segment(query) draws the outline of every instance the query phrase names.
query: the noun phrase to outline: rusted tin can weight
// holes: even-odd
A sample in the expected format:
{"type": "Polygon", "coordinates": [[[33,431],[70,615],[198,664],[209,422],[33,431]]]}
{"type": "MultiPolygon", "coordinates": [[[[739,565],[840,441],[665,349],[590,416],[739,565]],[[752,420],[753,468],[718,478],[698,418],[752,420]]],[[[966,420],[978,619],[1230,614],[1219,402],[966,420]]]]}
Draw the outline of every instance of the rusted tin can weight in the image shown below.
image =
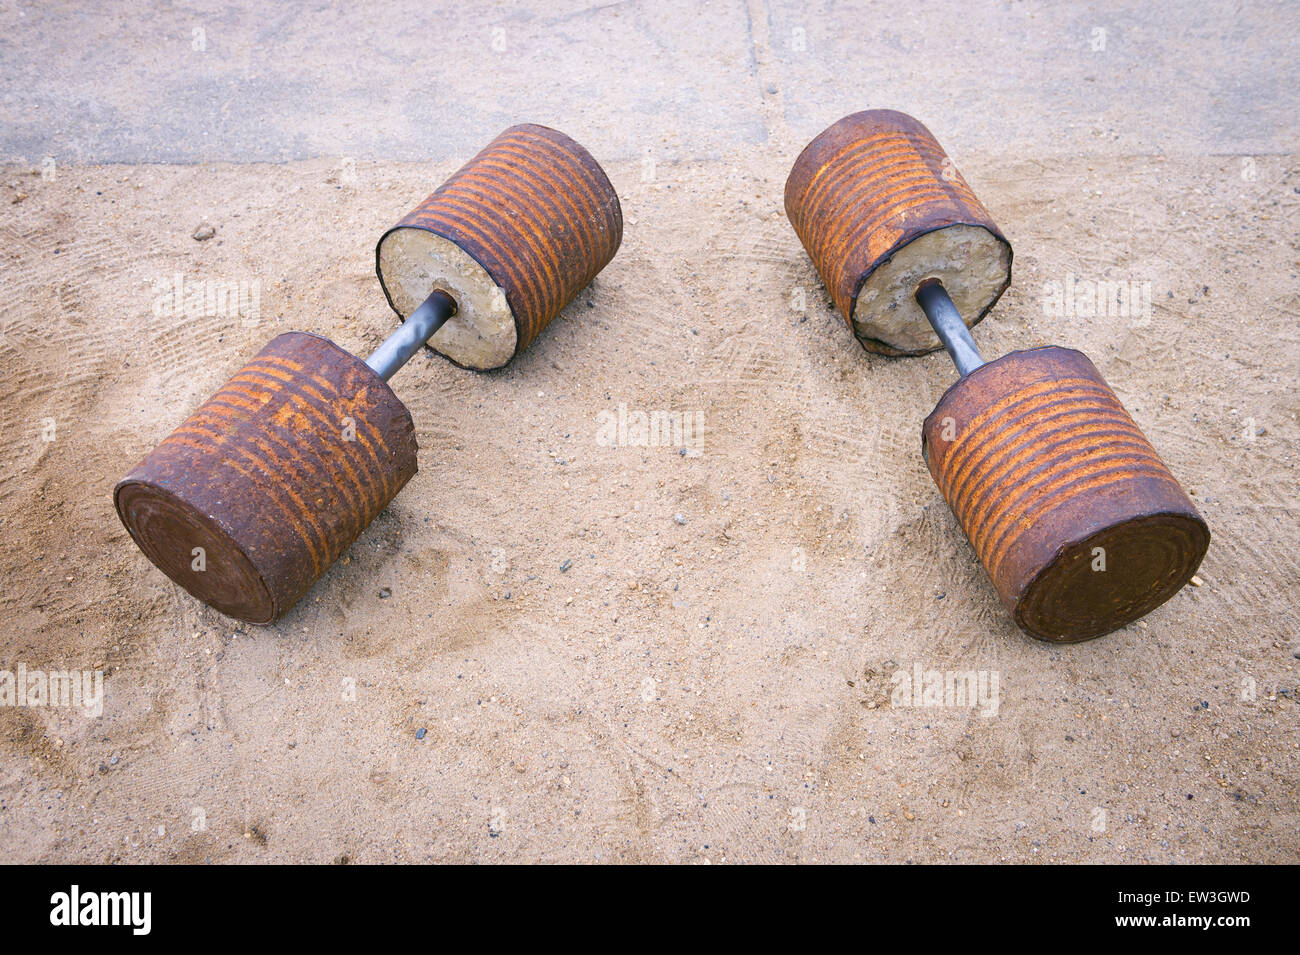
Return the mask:
{"type": "Polygon", "coordinates": [[[375,258],[380,282],[403,323],[365,362],[321,336],[292,331],[274,339],[115,486],[115,509],[133,539],[152,563],[191,594],[229,616],[256,624],[270,624],[295,604],[389,503],[417,471],[417,445],[411,415],[386,382],[425,344],[465,368],[501,367],[538,334],[614,256],[622,239],[622,218],[616,193],[596,161],[578,143],[547,127],[524,125],[507,129],[380,240],[375,258]]]}
{"type": "Polygon", "coordinates": [[[1051,346],[1013,352],[984,363],[968,328],[983,317],[1010,282],[1011,247],[924,125],[904,114],[880,109],[847,116],[817,137],[798,158],[786,187],[788,216],[856,336],[866,349],[898,356],[945,348],[960,373],[922,427],[922,451],[930,472],[1017,625],[1036,638],[1072,643],[1100,636],[1135,621],[1170,599],[1193,577],[1208,547],[1210,531],[1188,497],[1088,358],[1078,351],[1051,346]]]}

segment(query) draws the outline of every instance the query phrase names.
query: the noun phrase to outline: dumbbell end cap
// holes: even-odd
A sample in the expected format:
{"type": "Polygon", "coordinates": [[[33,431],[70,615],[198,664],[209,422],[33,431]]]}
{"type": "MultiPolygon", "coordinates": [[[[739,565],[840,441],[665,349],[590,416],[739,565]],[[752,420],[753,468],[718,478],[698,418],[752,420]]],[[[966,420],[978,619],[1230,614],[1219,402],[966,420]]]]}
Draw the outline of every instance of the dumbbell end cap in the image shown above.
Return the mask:
{"type": "Polygon", "coordinates": [[[266,582],[238,543],[213,520],[166,487],[130,474],[116,485],[114,496],[116,511],[134,542],[158,569],[193,596],[226,615],[253,624],[271,624],[280,614],[266,582]]]}
{"type": "Polygon", "coordinates": [[[613,258],[622,240],[623,220],[617,193],[603,169],[584,147],[562,132],[535,124],[519,124],[504,131],[381,237],[376,248],[376,271],[389,304],[404,321],[434,290],[441,289],[457,301],[458,311],[429,341],[427,346],[461,366],[482,371],[502,367],[537,336],[613,258]]]}
{"type": "Polygon", "coordinates": [[[785,212],[837,307],[866,351],[889,355],[921,355],[943,347],[915,298],[918,285],[935,279],[944,285],[967,325],[974,326],[988,313],[1011,282],[1012,247],[928,129],[915,118],[893,110],[865,110],[842,118],[814,138],[796,159],[785,185],[785,212]]]}
{"type": "Polygon", "coordinates": [[[1099,530],[1079,541],[1062,546],[1055,558],[1028,584],[1012,611],[1017,625],[1030,635],[1051,642],[1072,643],[1093,639],[1120,629],[1150,613],[1177,594],[1191,580],[1207,551],[1210,535],[1206,523],[1198,515],[1185,512],[1164,512],[1125,518],[1099,530]],[[1106,573],[1095,569],[1102,554],[1111,568],[1106,573]]]}

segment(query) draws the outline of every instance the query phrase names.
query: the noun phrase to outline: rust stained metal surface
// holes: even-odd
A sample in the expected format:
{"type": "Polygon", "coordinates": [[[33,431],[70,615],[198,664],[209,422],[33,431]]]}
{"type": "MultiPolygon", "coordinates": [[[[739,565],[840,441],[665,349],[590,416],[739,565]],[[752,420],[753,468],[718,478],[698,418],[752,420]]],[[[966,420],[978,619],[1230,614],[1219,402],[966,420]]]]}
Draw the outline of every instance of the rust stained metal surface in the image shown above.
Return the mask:
{"type": "MultiPolygon", "coordinates": [[[[912,116],[892,110],[869,110],[848,115],[822,132],[805,147],[794,164],[786,183],[784,199],[787,215],[834,302],[852,329],[859,292],[871,274],[901,249],[925,234],[956,225],[984,228],[1007,249],[1006,279],[977,314],[965,316],[971,326],[981,320],[1010,282],[1010,245],[928,129],[912,116]]],[[[858,336],[865,349],[884,354],[918,354],[935,348],[899,349],[881,341],[858,336]]]]}
{"type": "MultiPolygon", "coordinates": [[[[449,240],[474,259],[505,292],[517,332],[516,353],[526,347],[611,260],[622,242],[623,221],[618,196],[602,168],[584,147],[556,129],[524,123],[506,129],[380,239],[400,228],[421,228],[449,240]]],[[[376,268],[390,303],[399,314],[381,267],[376,268]]]]}
{"type": "Polygon", "coordinates": [[[278,336],[134,468],[115,488],[115,503],[120,519],[153,564],[195,597],[230,616],[253,623],[269,624],[294,605],[382,510],[417,471],[417,447],[411,416],[386,383],[359,359],[320,336],[296,332],[278,336]]]}
{"type": "Polygon", "coordinates": [[[923,425],[922,440],[927,465],[1008,610],[1022,629],[1040,639],[1069,642],[1101,636],[1140,618],[1176,594],[1194,574],[1209,544],[1209,530],[1186,494],[1088,358],[1078,351],[1051,346],[1011,353],[977,369],[948,390],[923,425]]]}

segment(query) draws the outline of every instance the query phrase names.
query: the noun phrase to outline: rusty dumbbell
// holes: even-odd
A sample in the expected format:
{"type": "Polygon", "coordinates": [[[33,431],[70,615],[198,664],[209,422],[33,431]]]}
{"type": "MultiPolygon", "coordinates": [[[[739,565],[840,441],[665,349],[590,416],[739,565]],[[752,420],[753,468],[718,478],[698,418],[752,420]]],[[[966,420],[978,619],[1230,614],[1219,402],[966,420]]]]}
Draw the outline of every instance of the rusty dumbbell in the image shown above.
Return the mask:
{"type": "Polygon", "coordinates": [[[908,114],[875,109],[847,116],[817,136],[797,158],[787,182],[784,201],[788,216],[838,308],[865,349],[888,355],[918,355],[945,347],[960,375],[923,423],[922,449],[928,468],[1017,625],[1037,638],[1067,643],[1097,637],[1134,621],[1168,600],[1192,578],[1209,544],[1209,530],[1194,506],[1088,358],[1076,350],[1052,346],[1016,351],[985,364],[967,328],[984,317],[1010,283],[1011,246],[927,129],[908,114]]]}
{"type": "Polygon", "coordinates": [[[376,269],[388,301],[403,323],[365,362],[317,335],[292,331],[273,340],[116,485],[115,503],[123,524],[150,561],[193,596],[230,616],[253,623],[269,624],[294,605],[386,506],[417,470],[417,447],[411,415],[386,382],[424,344],[465,368],[499,368],[529,343],[612,259],[622,240],[622,217],[617,195],[600,166],[582,146],[555,130],[533,124],[508,128],[379,240],[376,269]]]}

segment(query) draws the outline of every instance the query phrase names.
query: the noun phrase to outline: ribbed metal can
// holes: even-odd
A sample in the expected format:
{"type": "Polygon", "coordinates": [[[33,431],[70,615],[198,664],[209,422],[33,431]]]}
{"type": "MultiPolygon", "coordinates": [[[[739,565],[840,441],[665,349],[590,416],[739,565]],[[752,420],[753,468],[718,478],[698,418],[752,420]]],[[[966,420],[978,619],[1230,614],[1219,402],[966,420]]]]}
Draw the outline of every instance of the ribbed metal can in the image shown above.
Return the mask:
{"type": "Polygon", "coordinates": [[[293,331],[275,338],[124,477],[115,488],[115,507],[130,535],[152,563],[196,598],[235,618],[258,624],[269,624],[295,604],[417,472],[417,446],[411,416],[386,383],[362,361],[322,337],[293,331]]]}
{"type": "Polygon", "coordinates": [[[623,221],[617,194],[601,167],[583,147],[564,134],[544,126],[527,124],[509,127],[379,239],[375,268],[390,304],[403,320],[435,289],[442,289],[457,300],[458,312],[429,342],[429,346],[462,366],[480,369],[500,367],[529,344],[611,260],[621,244],[623,221]]]}
{"type": "Polygon", "coordinates": [[[912,116],[892,110],[869,110],[845,116],[811,141],[796,160],[786,183],[784,209],[834,302],[865,349],[889,355],[918,355],[942,346],[914,298],[917,286],[929,279],[941,280],[969,326],[981,320],[1010,283],[1012,247],[928,129],[912,116]]]}
{"type": "Polygon", "coordinates": [[[1008,610],[1022,630],[1047,641],[1072,642],[1104,635],[1142,617],[1176,594],[1194,575],[1209,544],[1209,529],[1186,494],[1089,359],[1078,351],[1051,346],[1010,353],[973,371],[948,389],[922,427],[922,445],[928,468],[1008,610]]]}

